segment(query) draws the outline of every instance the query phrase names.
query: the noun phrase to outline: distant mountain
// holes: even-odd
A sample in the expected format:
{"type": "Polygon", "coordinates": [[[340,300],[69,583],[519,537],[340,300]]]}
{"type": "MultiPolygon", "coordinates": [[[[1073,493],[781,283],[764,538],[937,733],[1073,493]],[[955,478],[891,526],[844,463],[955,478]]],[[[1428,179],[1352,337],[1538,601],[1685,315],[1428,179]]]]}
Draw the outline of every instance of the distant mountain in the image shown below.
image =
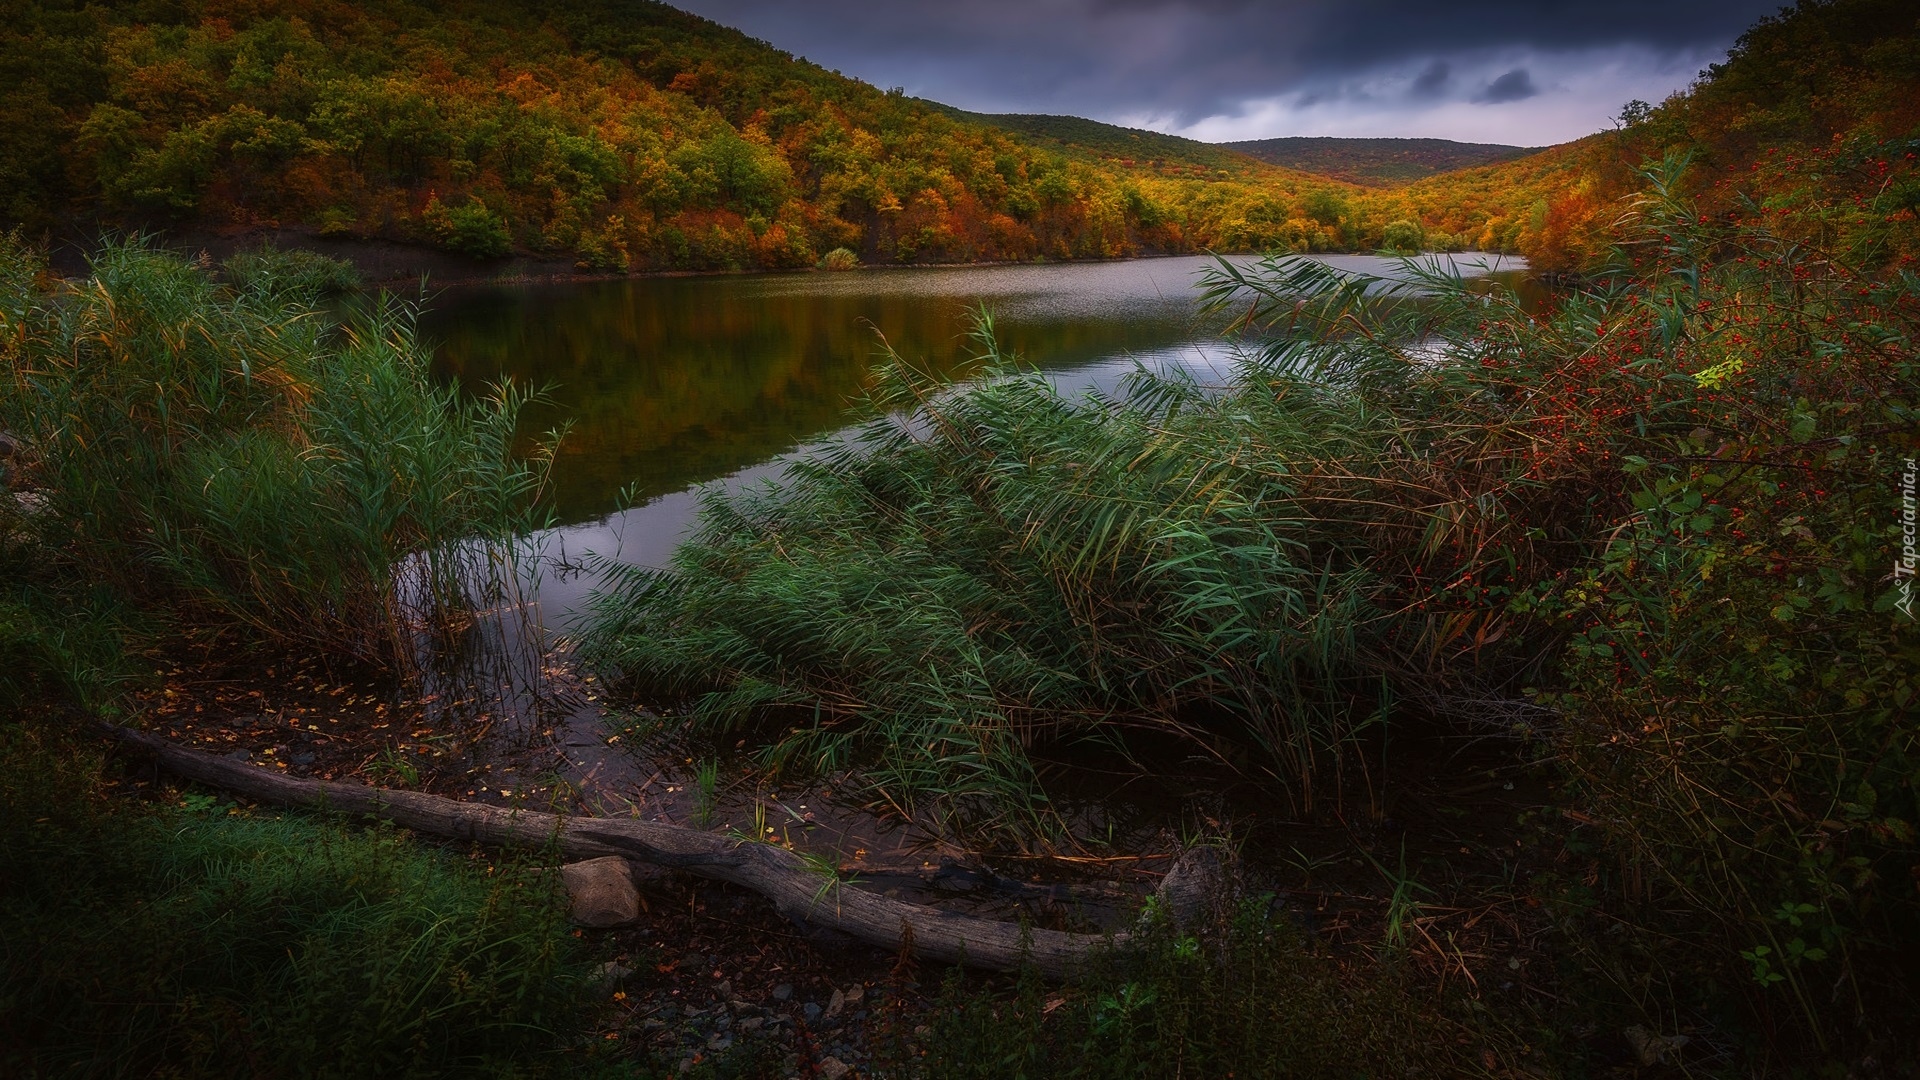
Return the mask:
{"type": "Polygon", "coordinates": [[[1023,136],[1030,144],[1123,166],[1224,171],[1237,174],[1260,170],[1263,159],[1219,145],[1146,130],[1124,127],[1073,116],[1037,114],[981,114],[928,102],[955,119],[995,127],[1023,136]]]}
{"type": "Polygon", "coordinates": [[[1225,150],[1253,157],[1271,164],[1371,186],[1393,186],[1448,172],[1512,160],[1535,153],[1540,149],[1497,144],[1464,143],[1431,138],[1371,138],[1291,137],[1218,144],[1225,150]]]}

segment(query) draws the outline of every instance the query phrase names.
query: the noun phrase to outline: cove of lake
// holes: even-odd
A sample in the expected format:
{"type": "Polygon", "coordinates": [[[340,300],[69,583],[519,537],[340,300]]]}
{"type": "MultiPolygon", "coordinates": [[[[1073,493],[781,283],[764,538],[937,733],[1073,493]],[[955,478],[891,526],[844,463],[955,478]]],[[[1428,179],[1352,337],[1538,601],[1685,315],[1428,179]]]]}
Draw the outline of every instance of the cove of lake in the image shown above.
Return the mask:
{"type": "MultiPolygon", "coordinates": [[[[1220,381],[1234,368],[1233,348],[1201,317],[1195,283],[1211,257],[1179,257],[1115,262],[631,279],[549,285],[483,286],[448,290],[433,300],[420,330],[436,347],[436,371],[476,391],[503,377],[548,390],[550,402],[528,411],[528,435],[564,421],[572,424],[554,463],[552,495],[558,526],[541,544],[545,556],[563,567],[590,553],[641,565],[662,566],[697,512],[699,486],[717,482],[732,486],[778,479],[786,462],[841,431],[884,339],[901,356],[942,375],[965,379],[971,365],[970,309],[983,304],[993,313],[1000,344],[1069,392],[1091,388],[1113,393],[1136,364],[1159,370],[1187,368],[1204,381],[1220,381]]],[[[548,625],[562,627],[593,584],[587,575],[544,574],[538,592],[548,625]]],[[[1470,253],[1447,257],[1463,276],[1494,275],[1521,287],[1525,264],[1516,258],[1470,253]]],[[[1337,269],[1396,277],[1399,260],[1353,255],[1321,257],[1337,269]]]]}

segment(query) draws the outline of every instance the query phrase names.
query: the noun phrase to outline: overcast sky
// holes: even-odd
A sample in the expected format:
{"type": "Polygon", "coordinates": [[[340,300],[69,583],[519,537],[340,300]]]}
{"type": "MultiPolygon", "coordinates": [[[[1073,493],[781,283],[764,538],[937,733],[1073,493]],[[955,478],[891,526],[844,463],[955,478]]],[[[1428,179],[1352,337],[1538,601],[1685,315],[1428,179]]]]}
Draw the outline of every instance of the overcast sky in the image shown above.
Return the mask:
{"type": "Polygon", "coordinates": [[[672,0],[681,6],[853,77],[976,111],[1064,113],[1217,141],[1296,135],[1425,136],[1528,146],[1565,141],[1605,127],[1628,99],[1656,101],[1685,86],[1757,17],[1779,9],[1779,0],[951,0],[672,0]]]}

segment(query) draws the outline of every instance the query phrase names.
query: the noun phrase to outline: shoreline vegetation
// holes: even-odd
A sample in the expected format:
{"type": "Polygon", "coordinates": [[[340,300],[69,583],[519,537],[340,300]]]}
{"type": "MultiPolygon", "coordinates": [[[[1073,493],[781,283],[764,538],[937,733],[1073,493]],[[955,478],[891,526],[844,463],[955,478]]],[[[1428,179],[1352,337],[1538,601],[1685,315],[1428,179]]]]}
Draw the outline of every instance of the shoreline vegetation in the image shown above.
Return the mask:
{"type": "MultiPolygon", "coordinates": [[[[1906,609],[1902,480],[1920,454],[1920,29],[1896,0],[1819,0],[1762,20],[1686,94],[1623,108],[1618,129],[1540,155],[1366,191],[1298,173],[1041,148],[831,74],[660,4],[537,6],[510,0],[288,6],[30,7],[1,46],[0,169],[0,434],[0,1071],[27,1076],[1137,1077],[1142,1076],[1920,1076],[1920,633],[1906,609]],[[1256,790],[1266,812],[1235,818],[1221,798],[1194,798],[1166,843],[1220,848],[1224,874],[1194,918],[1148,902],[1120,948],[1072,979],[982,978],[802,937],[770,910],[660,877],[638,927],[569,928],[557,846],[483,851],[324,814],[277,813],[106,755],[88,723],[191,723],[260,739],[250,765],[298,775],[322,717],[263,720],[297,666],[324,672],[332,695],[405,705],[520,582],[512,539],[539,524],[551,450],[513,454],[523,387],[467,398],[430,380],[407,304],[349,293],[354,268],[312,252],[252,247],[201,261],[122,239],[59,278],[38,236],[120,215],[252,229],[285,219],[369,242],[424,241],[464,259],[542,252],[608,271],[903,264],[955,253],[1058,257],[1241,246],[1273,252],[1251,267],[1220,260],[1204,295],[1240,333],[1247,360],[1223,387],[1141,372],[1120,397],[1066,398],[1000,355],[985,311],[975,341],[997,376],[956,388],[896,356],[875,372],[859,437],[761,491],[716,495],[666,571],[613,570],[595,599],[578,657],[634,714],[614,738],[670,737],[703,753],[708,816],[723,754],[765,778],[815,778],[1015,868],[1126,861],[1064,809],[1062,762],[1096,762],[1108,784],[1198,759],[1214,786],[1256,790]],[[1300,256],[1346,244],[1412,249],[1487,238],[1568,281],[1544,310],[1410,261],[1400,283],[1339,272],[1300,256]],[[237,704],[202,695],[196,657],[254,671],[237,704]]],[[[340,737],[344,778],[425,790],[434,714],[392,710],[407,736],[340,737]]],[[[859,885],[822,858],[820,896],[859,885]]]]}
{"type": "MultiPolygon", "coordinates": [[[[327,259],[337,280],[327,295],[356,291],[398,293],[417,289],[424,281],[429,288],[580,284],[607,281],[788,274],[903,271],[1124,262],[1191,257],[1210,252],[1147,252],[1105,257],[865,264],[847,248],[837,248],[812,266],[777,268],[748,267],[697,269],[591,270],[563,263],[514,258],[505,269],[486,270],[470,262],[431,258],[438,253],[431,246],[382,243],[376,248],[384,257],[357,261],[351,242],[256,234],[227,239],[226,244],[207,246],[163,231],[135,236],[145,246],[223,265],[237,256],[286,254],[327,259]],[[420,266],[404,273],[363,270],[363,262],[390,263],[397,248],[400,259],[425,257],[420,266]],[[844,252],[852,258],[835,258],[835,252],[844,252]]],[[[1513,253],[1423,250],[1409,253],[1385,249],[1349,252],[1330,251],[1323,254],[1440,257],[1497,257],[1519,266],[1525,258],[1513,253]]],[[[87,265],[73,260],[82,250],[90,252],[115,241],[109,238],[92,247],[71,246],[64,258],[48,258],[50,274],[75,281],[88,275],[87,265]]]]}

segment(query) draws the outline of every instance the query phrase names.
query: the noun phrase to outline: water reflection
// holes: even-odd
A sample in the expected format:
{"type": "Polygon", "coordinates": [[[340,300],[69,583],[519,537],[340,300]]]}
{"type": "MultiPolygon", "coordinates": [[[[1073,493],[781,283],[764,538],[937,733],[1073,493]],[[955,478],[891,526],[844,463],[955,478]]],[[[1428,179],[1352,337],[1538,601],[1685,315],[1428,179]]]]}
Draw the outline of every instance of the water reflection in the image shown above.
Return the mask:
{"type": "MultiPolygon", "coordinates": [[[[437,299],[422,329],[435,342],[440,372],[476,389],[502,377],[551,388],[552,404],[530,411],[528,434],[571,419],[554,471],[556,512],[567,527],[550,539],[550,554],[572,558],[588,550],[651,566],[662,563],[696,508],[695,485],[727,477],[729,485],[778,478],[783,458],[838,430],[868,374],[880,335],[902,355],[948,376],[965,376],[971,359],[968,310],[981,302],[994,311],[1001,344],[1048,372],[1062,387],[1113,389],[1134,363],[1195,368],[1204,376],[1224,375],[1231,367],[1230,349],[1198,317],[1194,280],[1211,259],[1188,257],[1128,262],[622,280],[565,285],[480,287],[450,291],[437,299]],[[635,508],[612,515],[624,487],[635,497],[635,508]]],[[[562,576],[544,582],[540,595],[549,614],[567,609],[588,585],[562,576]]],[[[1368,256],[1332,256],[1325,261],[1342,269],[1391,274],[1396,263],[1368,256]]],[[[1473,255],[1454,257],[1464,273],[1517,268],[1516,261],[1473,255]]]]}

